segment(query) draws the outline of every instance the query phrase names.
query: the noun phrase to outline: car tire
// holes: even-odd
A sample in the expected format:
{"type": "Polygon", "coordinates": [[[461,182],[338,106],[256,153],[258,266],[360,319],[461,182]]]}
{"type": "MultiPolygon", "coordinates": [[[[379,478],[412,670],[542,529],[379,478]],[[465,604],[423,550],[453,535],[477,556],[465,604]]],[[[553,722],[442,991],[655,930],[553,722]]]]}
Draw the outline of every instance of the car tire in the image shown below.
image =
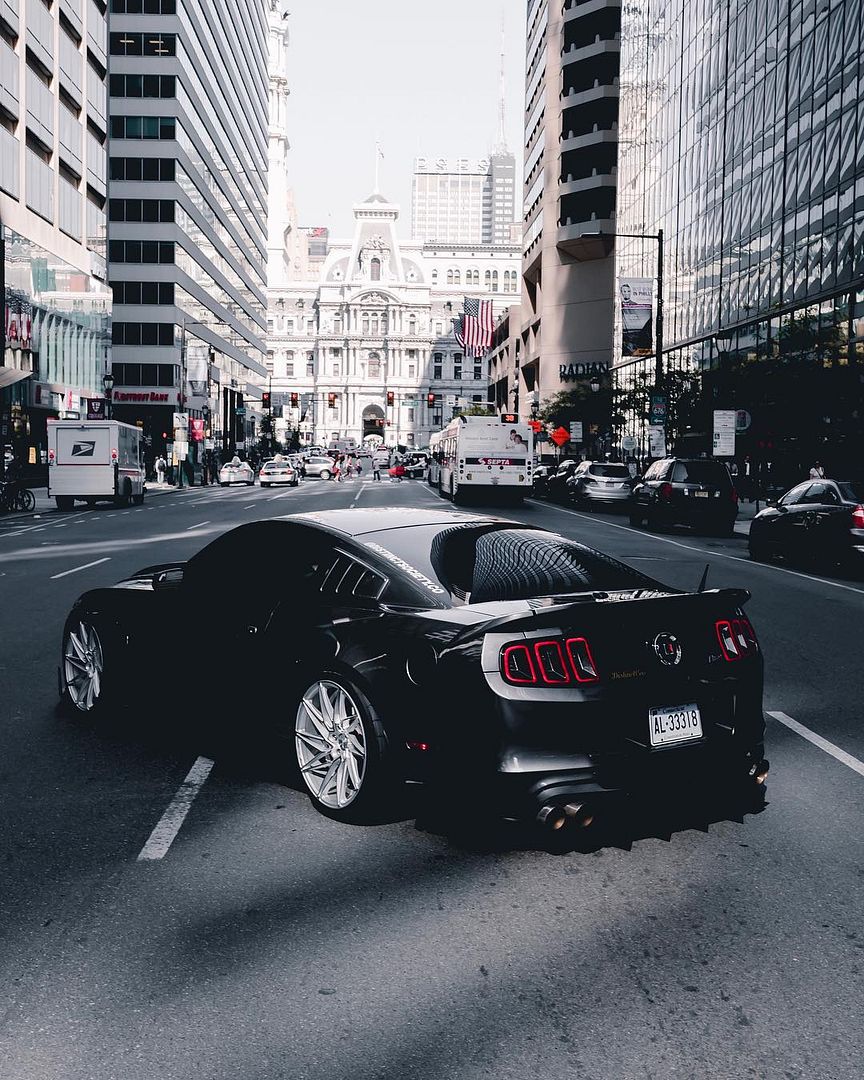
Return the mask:
{"type": "Polygon", "coordinates": [[[319,475],[321,479],[328,480],[331,478],[331,472],[327,469],[323,469],[319,475]]]}
{"type": "Polygon", "coordinates": [[[725,538],[731,538],[735,536],[734,522],[726,522],[717,527],[716,532],[717,536],[725,538]]]}
{"type": "Polygon", "coordinates": [[[64,628],[61,650],[60,673],[60,685],[61,707],[70,715],[79,718],[97,719],[113,704],[112,678],[108,673],[108,665],[112,654],[109,631],[100,621],[88,615],[69,620],[64,628]]]}
{"type": "Polygon", "coordinates": [[[368,820],[382,812],[393,799],[398,785],[390,763],[389,744],[381,718],[366,695],[344,675],[324,670],[310,682],[298,702],[294,723],[294,755],[296,764],[313,806],[325,815],[341,821],[356,823],[368,820]]]}
{"type": "Polygon", "coordinates": [[[114,496],[113,503],[116,508],[127,508],[130,503],[130,496],[126,493],[114,496]]]}
{"type": "Polygon", "coordinates": [[[74,498],[70,496],[57,496],[55,499],[57,510],[60,512],[71,512],[74,508],[74,498]]]}

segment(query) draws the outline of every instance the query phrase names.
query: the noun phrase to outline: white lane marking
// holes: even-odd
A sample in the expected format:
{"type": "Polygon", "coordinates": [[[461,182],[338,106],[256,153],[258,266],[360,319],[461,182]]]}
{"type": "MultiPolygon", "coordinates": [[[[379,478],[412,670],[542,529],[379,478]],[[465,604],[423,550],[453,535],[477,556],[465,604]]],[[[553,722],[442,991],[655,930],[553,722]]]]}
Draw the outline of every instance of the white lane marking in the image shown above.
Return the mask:
{"type": "Polygon", "coordinates": [[[265,501],[272,501],[284,498],[295,493],[291,490],[284,492],[277,495],[268,497],[265,501]]]}
{"type": "Polygon", "coordinates": [[[766,714],[787,727],[863,777],[864,777],[864,763],[789,716],[783,712],[775,711],[766,714]]]}
{"type": "Polygon", "coordinates": [[[773,570],[856,593],[864,595],[864,590],[849,585],[796,571],[770,563],[756,563],[750,559],[713,549],[698,547],[631,527],[610,522],[561,507],[528,499],[535,506],[546,508],[577,517],[586,521],[598,522],[609,527],[633,533],[643,538],[647,538],[713,557],[720,557],[773,570]]]}
{"type": "Polygon", "coordinates": [[[256,505],[256,503],[247,503],[249,504],[245,504],[245,509],[248,510],[252,508],[252,506],[256,505]]]}
{"type": "Polygon", "coordinates": [[[112,518],[117,516],[116,512],[114,513],[109,513],[107,516],[107,517],[112,518]]]}
{"type": "Polygon", "coordinates": [[[214,761],[204,757],[198,757],[177,792],[153,830],[138,856],[136,861],[152,861],[162,859],[178,834],[195,798],[205,783],[214,765],[214,761]]]}
{"type": "Polygon", "coordinates": [[[200,528],[210,523],[209,521],[205,521],[189,527],[184,531],[191,531],[195,529],[200,528]]]}
{"type": "Polygon", "coordinates": [[[50,579],[53,580],[61,578],[98,565],[110,560],[110,557],[105,557],[83,565],[51,576],[50,579]]]}
{"type": "Polygon", "coordinates": [[[356,505],[363,491],[363,487],[360,487],[357,492],[352,501],[350,505],[352,507],[356,505]]]}

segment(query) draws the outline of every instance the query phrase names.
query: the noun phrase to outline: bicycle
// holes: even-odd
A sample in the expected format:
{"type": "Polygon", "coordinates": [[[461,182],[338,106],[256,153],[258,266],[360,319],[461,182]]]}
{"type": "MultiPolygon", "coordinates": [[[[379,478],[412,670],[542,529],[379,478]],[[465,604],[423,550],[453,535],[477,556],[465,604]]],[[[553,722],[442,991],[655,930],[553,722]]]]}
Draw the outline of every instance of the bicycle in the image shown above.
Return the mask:
{"type": "Polygon", "coordinates": [[[32,491],[23,487],[16,481],[0,482],[0,510],[9,511],[27,512],[35,509],[36,501],[32,491]]]}

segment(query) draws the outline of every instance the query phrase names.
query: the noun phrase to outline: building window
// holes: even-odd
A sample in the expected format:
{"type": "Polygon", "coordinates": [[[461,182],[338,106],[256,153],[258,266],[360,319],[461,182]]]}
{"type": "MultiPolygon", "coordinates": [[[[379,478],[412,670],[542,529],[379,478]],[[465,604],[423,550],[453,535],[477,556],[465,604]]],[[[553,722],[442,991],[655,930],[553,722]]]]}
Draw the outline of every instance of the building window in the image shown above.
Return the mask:
{"type": "Polygon", "coordinates": [[[147,14],[172,15],[176,14],[176,0],[111,0],[110,9],[112,13],[123,14],[147,14]]]}
{"type": "Polygon", "coordinates": [[[144,98],[172,98],[176,96],[176,76],[170,75],[111,74],[109,82],[111,97],[144,98]]]}
{"type": "Polygon", "coordinates": [[[480,380],[482,377],[482,370],[481,366],[474,365],[473,376],[475,380],[480,380]]]}
{"type": "Polygon", "coordinates": [[[112,326],[112,344],[117,345],[137,345],[170,346],[174,344],[174,338],[175,328],[173,323],[156,323],[114,322],[112,326]]]}
{"type": "Polygon", "coordinates": [[[381,365],[379,356],[375,353],[369,354],[368,365],[368,377],[371,379],[380,379],[381,375],[381,365]]]}
{"type": "Polygon", "coordinates": [[[166,181],[173,182],[176,177],[176,161],[172,158],[133,158],[111,157],[109,164],[109,179],[117,181],[166,181]]]}
{"type": "Polygon", "coordinates": [[[273,350],[268,350],[267,352],[265,365],[268,373],[272,375],[274,370],[274,354],[273,350]]]}
{"type": "Polygon", "coordinates": [[[407,366],[407,377],[412,378],[416,377],[416,363],[409,363],[407,366]]]}
{"type": "Polygon", "coordinates": [[[306,372],[306,376],[315,375],[314,353],[312,352],[307,353],[306,372]]]}
{"type": "Polygon", "coordinates": [[[461,272],[458,268],[454,273],[454,285],[461,285],[461,272]]]}
{"type": "Polygon", "coordinates": [[[173,242],[128,240],[109,241],[109,261],[119,263],[166,264],[170,264],[174,262],[175,255],[173,242]]]}
{"type": "Polygon", "coordinates": [[[333,329],[334,333],[342,333],[342,315],[335,315],[333,321],[333,329]]]}
{"type": "Polygon", "coordinates": [[[361,321],[361,330],[362,334],[368,336],[370,331],[370,320],[368,314],[363,314],[361,321]]]}
{"type": "Polygon", "coordinates": [[[499,275],[497,270],[493,270],[491,275],[492,279],[492,287],[491,285],[493,291],[498,291],[499,283],[499,275]]]}
{"type": "MultiPolygon", "coordinates": [[[[110,56],[176,56],[176,35],[172,33],[156,33],[152,32],[142,33],[125,31],[109,35],[110,56]]],[[[134,7],[134,0],[131,3],[127,0],[127,7],[134,7]]],[[[147,0],[146,6],[152,6],[152,0],[147,0]]],[[[155,14],[166,13],[148,11],[147,14],[155,14]]],[[[131,14],[136,13],[128,9],[125,13],[131,14]]],[[[116,10],[112,3],[112,12],[116,10]]],[[[139,0],[138,7],[142,7],[139,0]]]]}
{"type": "Polygon", "coordinates": [[[454,380],[462,380],[462,370],[461,365],[454,365],[454,380]]]}
{"type": "Polygon", "coordinates": [[[452,269],[447,271],[447,285],[454,285],[454,273],[452,269]]]}
{"type": "Polygon", "coordinates": [[[487,269],[484,276],[484,283],[487,288],[491,286],[491,271],[487,269]]]}
{"type": "Polygon", "coordinates": [[[111,117],[111,137],[117,139],[172,140],[176,138],[176,117],[140,116],[133,116],[117,115],[111,117]]]}
{"type": "Polygon", "coordinates": [[[286,332],[294,334],[295,323],[293,318],[286,318],[285,322],[286,332]]]}
{"type": "Polygon", "coordinates": [[[436,286],[438,282],[438,273],[437,269],[433,269],[431,273],[431,283],[436,286]]]}
{"type": "Polygon", "coordinates": [[[334,377],[341,377],[341,361],[337,360],[334,360],[332,366],[332,373],[334,377]]]}
{"type": "Polygon", "coordinates": [[[123,281],[112,284],[113,300],[115,304],[150,305],[172,305],[174,301],[174,282],[143,282],[123,281]]]}
{"type": "Polygon", "coordinates": [[[175,222],[175,200],[137,199],[109,199],[109,221],[116,222],[175,222]]]}
{"type": "Polygon", "coordinates": [[[409,319],[409,333],[411,336],[415,336],[417,332],[417,322],[416,317],[412,315],[409,319]]]}
{"type": "Polygon", "coordinates": [[[371,276],[371,280],[376,282],[381,280],[381,260],[375,256],[371,261],[370,266],[371,276]]]}
{"type": "Polygon", "coordinates": [[[407,409],[407,422],[412,424],[415,420],[415,410],[412,406],[407,409]]]}
{"type": "Polygon", "coordinates": [[[433,365],[433,379],[438,380],[442,379],[442,368],[440,364],[433,365]]]}
{"type": "Polygon", "coordinates": [[[286,353],[285,374],[286,378],[294,378],[294,351],[290,351],[286,353]]]}

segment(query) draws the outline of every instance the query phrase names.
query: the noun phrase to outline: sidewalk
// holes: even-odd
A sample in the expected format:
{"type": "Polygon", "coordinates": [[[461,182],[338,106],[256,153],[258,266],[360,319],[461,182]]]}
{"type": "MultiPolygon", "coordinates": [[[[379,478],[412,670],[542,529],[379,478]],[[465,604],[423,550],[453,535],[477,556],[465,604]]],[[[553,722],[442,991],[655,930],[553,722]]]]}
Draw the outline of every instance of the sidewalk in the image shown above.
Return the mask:
{"type": "MultiPolygon", "coordinates": [[[[756,502],[750,502],[743,500],[739,502],[738,513],[734,528],[737,535],[749,536],[751,522],[757,513],[756,502]]],[[[765,505],[764,499],[759,504],[759,510],[764,509],[765,505]]]]}

